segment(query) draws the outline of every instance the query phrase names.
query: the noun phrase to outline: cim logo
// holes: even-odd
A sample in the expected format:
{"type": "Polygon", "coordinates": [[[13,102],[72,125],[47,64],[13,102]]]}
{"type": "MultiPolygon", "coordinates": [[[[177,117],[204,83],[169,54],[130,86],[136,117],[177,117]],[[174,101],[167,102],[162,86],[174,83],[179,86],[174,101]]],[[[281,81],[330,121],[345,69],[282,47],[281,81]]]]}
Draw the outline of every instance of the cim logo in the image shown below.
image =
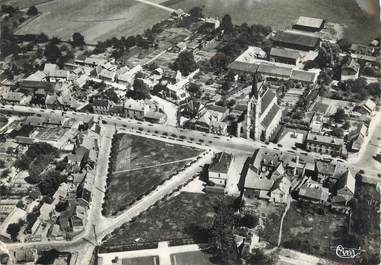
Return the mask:
{"type": "Polygon", "coordinates": [[[341,245],[338,245],[336,248],[336,253],[337,257],[345,259],[353,259],[358,256],[362,253],[366,251],[360,248],[359,249],[353,248],[346,248],[341,245]]]}

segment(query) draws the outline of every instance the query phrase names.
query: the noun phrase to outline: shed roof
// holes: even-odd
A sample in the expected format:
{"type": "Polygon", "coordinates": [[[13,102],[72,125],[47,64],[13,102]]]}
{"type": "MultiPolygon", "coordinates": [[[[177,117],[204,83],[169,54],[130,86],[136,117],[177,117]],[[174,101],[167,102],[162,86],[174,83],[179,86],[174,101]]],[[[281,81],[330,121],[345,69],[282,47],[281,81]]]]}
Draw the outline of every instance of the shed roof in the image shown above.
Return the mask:
{"type": "Polygon", "coordinates": [[[294,50],[290,50],[286,49],[273,47],[270,52],[270,56],[274,56],[281,57],[285,58],[298,59],[300,56],[299,52],[294,50]]]}
{"type": "Polygon", "coordinates": [[[296,25],[301,26],[313,28],[321,28],[324,21],[323,19],[308,17],[300,16],[297,22],[296,21],[296,25]]]}
{"type": "Polygon", "coordinates": [[[315,48],[317,45],[320,39],[317,37],[315,37],[303,34],[292,33],[290,32],[278,31],[272,38],[273,42],[274,41],[295,45],[300,45],[311,48],[315,48]]]}
{"type": "Polygon", "coordinates": [[[299,81],[307,82],[311,82],[311,83],[315,81],[317,73],[300,70],[293,70],[291,75],[291,79],[299,81]]]}

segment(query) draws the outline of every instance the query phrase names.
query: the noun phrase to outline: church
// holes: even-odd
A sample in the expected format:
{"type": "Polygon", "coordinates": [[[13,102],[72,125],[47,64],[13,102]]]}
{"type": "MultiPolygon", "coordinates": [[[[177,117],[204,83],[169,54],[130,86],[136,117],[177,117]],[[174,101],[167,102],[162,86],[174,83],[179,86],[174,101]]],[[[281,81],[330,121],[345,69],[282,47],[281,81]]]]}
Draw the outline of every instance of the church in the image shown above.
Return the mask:
{"type": "Polygon", "coordinates": [[[242,136],[248,139],[252,139],[262,141],[270,141],[275,135],[279,126],[282,115],[282,111],[277,102],[277,97],[275,93],[269,88],[263,85],[263,82],[258,89],[258,84],[257,75],[254,75],[251,96],[248,102],[247,113],[245,118],[241,125],[241,129],[243,132],[242,136]]]}

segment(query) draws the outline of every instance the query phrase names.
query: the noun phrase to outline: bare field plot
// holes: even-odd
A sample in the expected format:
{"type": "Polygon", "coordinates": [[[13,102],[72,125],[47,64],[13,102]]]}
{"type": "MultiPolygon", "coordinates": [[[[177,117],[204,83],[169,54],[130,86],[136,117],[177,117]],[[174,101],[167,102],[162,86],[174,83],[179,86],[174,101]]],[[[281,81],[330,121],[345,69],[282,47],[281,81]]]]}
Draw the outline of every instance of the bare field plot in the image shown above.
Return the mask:
{"type": "Polygon", "coordinates": [[[188,239],[198,237],[206,236],[204,230],[211,226],[215,212],[213,207],[216,203],[217,195],[210,195],[195,193],[182,192],[177,196],[171,198],[146,212],[134,221],[124,225],[112,233],[108,239],[106,239],[102,247],[106,248],[111,247],[115,247],[132,244],[139,242],[155,242],[173,240],[188,239]]]}
{"type": "Polygon", "coordinates": [[[113,154],[115,162],[112,166],[113,173],[110,176],[110,183],[106,195],[105,214],[116,214],[135,201],[139,197],[152,190],[172,175],[183,169],[186,164],[195,159],[195,157],[201,153],[200,149],[168,143],[138,136],[125,134],[121,134],[116,137],[113,149],[113,154]]]}

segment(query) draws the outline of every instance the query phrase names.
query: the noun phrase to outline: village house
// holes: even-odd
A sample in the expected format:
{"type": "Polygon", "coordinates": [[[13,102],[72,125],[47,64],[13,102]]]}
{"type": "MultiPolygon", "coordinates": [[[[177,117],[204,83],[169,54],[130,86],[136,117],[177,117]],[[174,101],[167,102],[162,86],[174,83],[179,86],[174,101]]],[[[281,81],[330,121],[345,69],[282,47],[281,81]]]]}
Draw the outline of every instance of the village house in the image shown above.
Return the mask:
{"type": "Polygon", "coordinates": [[[61,109],[61,105],[58,99],[57,95],[47,95],[45,102],[46,108],[53,109],[61,109]]]}
{"type": "Polygon", "coordinates": [[[43,70],[44,74],[45,72],[46,78],[49,82],[58,82],[67,81],[69,78],[69,74],[70,72],[66,70],[62,70],[55,64],[46,63],[43,70]]]}
{"type": "Polygon", "coordinates": [[[218,186],[220,186],[225,187],[227,181],[229,168],[232,160],[232,156],[229,154],[223,152],[216,154],[208,170],[208,175],[209,181],[218,186]]]}
{"type": "Polygon", "coordinates": [[[277,203],[286,203],[289,197],[291,185],[291,181],[289,178],[288,174],[293,171],[293,167],[289,173],[285,166],[292,162],[292,157],[286,156],[277,152],[267,151],[260,149],[254,153],[252,162],[249,166],[246,173],[242,172],[245,178],[243,188],[243,197],[246,205],[250,206],[253,199],[262,199],[271,201],[277,203]]]}
{"type": "Polygon", "coordinates": [[[111,106],[112,105],[110,101],[106,99],[94,99],[93,103],[92,104],[92,108],[94,113],[99,114],[108,114],[109,110],[111,106]]]}
{"type": "Polygon", "coordinates": [[[374,111],[376,107],[376,103],[372,100],[371,99],[367,99],[367,100],[362,106],[365,111],[365,113],[370,114],[374,111]]]}
{"type": "Polygon", "coordinates": [[[20,105],[25,98],[25,95],[23,93],[19,92],[7,92],[2,95],[2,100],[5,104],[9,104],[13,105],[15,104],[20,105]]]}
{"type": "Polygon", "coordinates": [[[37,89],[33,94],[30,104],[33,106],[39,107],[41,108],[45,108],[45,105],[47,94],[46,90],[42,89],[37,89]]]}
{"type": "Polygon", "coordinates": [[[102,69],[99,74],[98,77],[100,79],[104,81],[114,82],[116,74],[116,72],[115,71],[111,71],[104,69],[102,69]]]}
{"type": "Polygon", "coordinates": [[[45,120],[47,118],[35,116],[28,116],[24,122],[23,121],[23,125],[27,125],[36,127],[40,127],[44,126],[45,120]]]}
{"type": "Polygon", "coordinates": [[[32,94],[36,92],[34,91],[41,90],[42,90],[46,92],[47,93],[53,93],[54,87],[53,89],[53,84],[48,82],[42,81],[22,80],[17,83],[17,85],[20,89],[22,91],[29,92],[27,93],[32,94]]]}
{"type": "Polygon", "coordinates": [[[149,109],[144,115],[144,120],[145,120],[152,123],[157,123],[162,124],[166,122],[167,118],[166,114],[160,111],[149,109]]]}
{"type": "Polygon", "coordinates": [[[269,201],[276,203],[287,203],[287,200],[289,197],[291,185],[291,182],[288,177],[284,176],[281,176],[283,177],[277,179],[272,187],[270,191],[270,196],[269,201]]]}
{"type": "Polygon", "coordinates": [[[148,104],[146,104],[144,100],[138,100],[130,99],[126,99],[126,100],[124,103],[124,109],[125,117],[132,119],[143,120],[147,111],[149,110],[149,108],[148,104]]]}
{"type": "Polygon", "coordinates": [[[77,148],[76,147],[74,154],[72,154],[68,155],[68,163],[73,166],[74,173],[75,172],[77,172],[81,170],[86,162],[89,156],[89,150],[85,147],[81,146],[77,148]]]}
{"type": "Polygon", "coordinates": [[[22,248],[17,248],[14,250],[14,254],[15,260],[17,263],[18,264],[34,264],[37,260],[38,256],[37,251],[35,248],[28,248],[20,247],[22,248]]]}
{"type": "Polygon", "coordinates": [[[344,81],[352,79],[357,79],[359,76],[360,69],[360,65],[353,59],[351,57],[341,68],[341,81],[344,81]]]}
{"type": "Polygon", "coordinates": [[[354,197],[356,185],[356,180],[351,170],[347,170],[345,174],[337,181],[336,186],[336,196],[334,196],[333,201],[337,203],[344,203],[346,204],[354,197]]]}
{"type": "Polygon", "coordinates": [[[340,156],[344,154],[345,154],[344,145],[344,141],[343,139],[330,136],[325,136],[318,134],[310,132],[307,136],[306,141],[306,150],[311,152],[315,152],[323,154],[326,154],[334,156],[340,156]]]}
{"type": "Polygon", "coordinates": [[[205,116],[205,120],[216,121],[221,121],[226,117],[228,113],[228,109],[225,107],[220,106],[216,105],[207,105],[206,104],[205,109],[203,116],[205,116]]]}
{"type": "Polygon", "coordinates": [[[298,192],[298,195],[299,199],[315,203],[326,203],[329,198],[330,194],[328,188],[323,187],[323,185],[317,182],[310,179],[308,179],[300,188],[298,192]]]}
{"type": "Polygon", "coordinates": [[[365,138],[368,134],[368,127],[364,124],[362,124],[356,131],[351,142],[351,151],[356,152],[360,151],[361,148],[365,138]]]}
{"type": "Polygon", "coordinates": [[[57,114],[53,115],[49,115],[44,121],[44,124],[48,126],[62,126],[63,119],[62,116],[61,116],[57,114]]]}

